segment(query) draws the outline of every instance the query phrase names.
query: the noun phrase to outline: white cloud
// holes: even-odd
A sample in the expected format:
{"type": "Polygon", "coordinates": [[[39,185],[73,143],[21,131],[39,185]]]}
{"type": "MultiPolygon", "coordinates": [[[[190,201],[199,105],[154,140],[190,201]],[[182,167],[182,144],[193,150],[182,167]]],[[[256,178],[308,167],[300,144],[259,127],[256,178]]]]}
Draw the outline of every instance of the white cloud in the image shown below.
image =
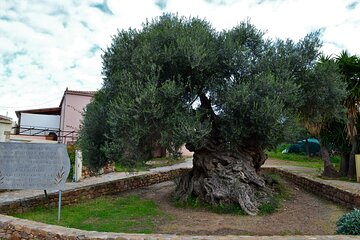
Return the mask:
{"type": "MultiPolygon", "coordinates": [[[[14,110],[30,106],[35,107],[57,106],[65,88],[80,90],[95,90],[101,87],[102,82],[101,69],[101,48],[105,49],[111,42],[111,36],[117,34],[117,29],[140,28],[146,18],[150,19],[160,15],[162,11],[156,4],[156,0],[134,0],[130,1],[120,0],[91,0],[83,1],[73,0],[51,1],[30,1],[1,0],[0,5],[0,114],[8,113],[15,118],[14,110]]],[[[240,22],[248,18],[259,28],[267,31],[269,37],[292,38],[296,40],[302,37],[309,32],[320,28],[324,29],[322,36],[324,43],[324,51],[328,54],[333,53],[337,54],[344,48],[348,49],[352,54],[359,54],[360,30],[360,3],[352,10],[347,9],[349,5],[357,0],[253,0],[167,0],[164,11],[176,13],[180,15],[206,18],[218,30],[231,28],[240,22]]]]}

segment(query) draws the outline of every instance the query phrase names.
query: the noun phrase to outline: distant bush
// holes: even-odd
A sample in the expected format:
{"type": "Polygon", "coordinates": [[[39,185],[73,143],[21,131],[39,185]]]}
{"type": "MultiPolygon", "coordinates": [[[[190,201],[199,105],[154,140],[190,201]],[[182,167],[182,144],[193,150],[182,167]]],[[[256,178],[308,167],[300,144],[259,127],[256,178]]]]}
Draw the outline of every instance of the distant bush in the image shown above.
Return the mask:
{"type": "Polygon", "coordinates": [[[287,148],[290,147],[291,144],[287,144],[283,143],[279,145],[278,146],[274,151],[275,152],[280,152],[280,153],[287,148]]]}
{"type": "Polygon", "coordinates": [[[337,222],[337,227],[336,232],[337,234],[354,235],[360,235],[360,209],[354,209],[354,210],[350,212],[343,215],[337,222]]]}

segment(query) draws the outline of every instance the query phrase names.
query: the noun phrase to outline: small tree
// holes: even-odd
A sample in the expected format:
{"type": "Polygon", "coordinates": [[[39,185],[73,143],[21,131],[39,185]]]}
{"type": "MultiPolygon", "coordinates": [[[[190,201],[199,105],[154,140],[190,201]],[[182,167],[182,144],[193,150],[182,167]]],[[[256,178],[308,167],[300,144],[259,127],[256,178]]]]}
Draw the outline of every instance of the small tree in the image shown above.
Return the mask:
{"type": "Polygon", "coordinates": [[[106,142],[106,137],[109,130],[108,124],[106,123],[107,119],[107,109],[106,105],[107,101],[105,99],[104,92],[101,90],[96,93],[93,101],[87,105],[84,118],[81,127],[78,141],[82,151],[84,162],[87,165],[93,168],[97,169],[105,165],[106,163],[112,161],[106,157],[103,150],[105,146],[106,142]]]}
{"type": "Polygon", "coordinates": [[[351,150],[351,145],[347,136],[346,131],[346,123],[345,118],[341,119],[333,119],[327,123],[327,127],[322,129],[320,135],[321,141],[327,146],[331,146],[332,149],[336,150],[339,154],[341,158],[340,169],[340,174],[343,176],[347,176],[348,170],[349,155],[351,150]]]}
{"type": "Polygon", "coordinates": [[[299,108],[305,128],[309,131],[310,134],[320,139],[320,144],[321,154],[324,161],[324,169],[323,176],[332,177],[337,177],[339,174],[333,166],[331,162],[328,148],[326,141],[322,141],[320,132],[325,130],[330,122],[337,119],[341,119],[345,111],[341,102],[345,95],[345,86],[342,82],[335,62],[329,58],[321,57],[319,62],[315,66],[308,74],[301,79],[301,87],[303,94],[303,104],[299,108]]]}
{"type": "Polygon", "coordinates": [[[181,179],[176,192],[178,198],[185,201],[189,196],[197,197],[201,201],[213,204],[239,204],[244,211],[250,214],[256,214],[258,205],[266,201],[270,193],[258,171],[266,159],[264,149],[275,144],[277,139],[285,132],[294,112],[301,103],[301,80],[314,65],[321,45],[317,33],[310,34],[297,43],[289,40],[269,40],[264,38],[264,33],[247,21],[230,30],[217,33],[208,22],[197,18],[182,18],[169,13],[144,24],[142,30],[129,30],[119,32],[113,39],[112,45],[103,54],[103,73],[105,77],[101,95],[97,96],[85,116],[82,139],[86,139],[83,146],[90,153],[101,152],[100,157],[129,164],[148,158],[150,150],[155,146],[162,146],[175,153],[183,142],[189,150],[194,151],[192,172],[181,179]],[[99,114],[106,120],[102,130],[96,131],[89,126],[96,122],[99,114]],[[99,132],[103,133],[105,137],[98,138],[94,137],[99,132]]]}

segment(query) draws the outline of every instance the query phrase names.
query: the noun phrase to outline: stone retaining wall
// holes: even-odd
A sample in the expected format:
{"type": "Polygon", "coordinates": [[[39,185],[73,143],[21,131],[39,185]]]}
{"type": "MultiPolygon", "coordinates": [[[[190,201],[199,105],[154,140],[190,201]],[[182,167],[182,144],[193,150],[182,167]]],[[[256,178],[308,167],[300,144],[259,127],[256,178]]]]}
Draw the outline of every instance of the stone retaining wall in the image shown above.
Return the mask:
{"type": "MultiPolygon", "coordinates": [[[[339,235],[333,236],[183,236],[167,234],[138,234],[106,233],[80,230],[50,225],[12,217],[0,214],[0,239],[12,239],[17,240],[23,239],[27,240],[40,239],[58,239],[69,240],[82,239],[86,240],[95,239],[120,239],[127,240],[132,239],[136,240],[143,239],[207,239],[211,240],[220,239],[259,239],[263,240],[268,239],[316,239],[320,240],[335,239],[357,239],[357,236],[343,236],[339,235]]],[[[78,202],[82,200],[133,189],[170,180],[188,173],[191,169],[178,169],[167,172],[151,173],[94,185],[64,192],[63,197],[64,205],[78,202]]],[[[265,168],[263,172],[274,172],[291,181],[297,185],[309,191],[350,207],[360,206],[360,199],[359,195],[338,189],[329,185],[279,169],[271,168],[265,168]]],[[[34,207],[45,203],[41,197],[29,199],[24,199],[18,202],[14,202],[0,206],[0,213],[11,213],[28,211],[34,207]]],[[[58,202],[57,194],[50,194],[50,199],[53,206],[58,202]]]]}
{"type": "Polygon", "coordinates": [[[359,239],[355,236],[346,236],[342,235],[330,236],[317,236],[313,235],[303,236],[236,236],[232,235],[224,236],[193,236],[185,235],[163,234],[135,234],[113,233],[86,231],[58,226],[48,225],[41,223],[0,215],[0,239],[23,240],[92,240],[98,240],[102,239],[113,240],[117,239],[118,240],[170,240],[172,239],[177,240],[181,239],[192,240],[197,240],[201,239],[206,240],[233,240],[237,239],[244,240],[285,240],[294,239],[315,240],[313,239],[322,240],[332,240],[336,239],[341,240],[346,240],[359,239]]]}
{"type": "Polygon", "coordinates": [[[279,174],[279,175],[305,190],[319,196],[340,204],[349,208],[360,208],[360,195],[344,190],[338,188],[320,181],[302,176],[277,168],[265,168],[261,171],[267,172],[271,172],[279,174]]]}
{"type": "Polygon", "coordinates": [[[94,176],[96,176],[113,172],[115,172],[115,163],[113,162],[111,163],[107,163],[104,167],[100,168],[100,170],[96,172],[90,170],[90,168],[86,166],[82,166],[82,175],[80,179],[83,179],[88,178],[94,176]]]}
{"type": "MultiPolygon", "coordinates": [[[[86,199],[92,199],[100,196],[107,195],[138,188],[174,179],[188,173],[191,169],[177,169],[166,172],[149,173],[149,174],[135,176],[127,178],[115,180],[75,189],[76,190],[65,190],[62,194],[62,205],[67,205],[76,203],[86,199]]],[[[6,203],[0,205],[0,213],[5,214],[20,213],[28,211],[40,205],[48,205],[43,196],[36,196],[38,197],[28,198],[17,201],[6,203]]],[[[52,207],[56,207],[58,202],[58,193],[52,193],[48,195],[52,207]]]]}

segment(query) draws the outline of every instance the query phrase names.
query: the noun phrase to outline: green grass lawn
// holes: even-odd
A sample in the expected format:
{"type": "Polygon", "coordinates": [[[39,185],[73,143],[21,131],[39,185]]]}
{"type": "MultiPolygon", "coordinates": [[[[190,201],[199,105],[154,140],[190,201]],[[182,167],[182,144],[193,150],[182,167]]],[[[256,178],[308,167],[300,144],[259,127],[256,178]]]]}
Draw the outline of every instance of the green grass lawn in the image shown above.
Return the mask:
{"type": "Polygon", "coordinates": [[[170,215],[161,211],[153,201],[141,199],[140,197],[132,195],[124,197],[101,197],[96,199],[84,201],[85,202],[74,205],[64,206],[62,209],[60,222],[57,221],[57,208],[53,208],[49,210],[43,207],[34,210],[30,212],[13,215],[16,217],[23,218],[40,222],[85,230],[107,232],[141,233],[153,233],[156,226],[156,221],[168,220],[174,218],[170,215]]]}
{"type": "MultiPolygon", "coordinates": [[[[323,160],[318,156],[310,157],[306,155],[301,154],[287,153],[284,154],[278,151],[267,151],[267,154],[269,158],[277,159],[279,160],[290,161],[291,165],[298,166],[314,168],[319,169],[323,168],[323,160]]],[[[335,168],[339,169],[340,165],[340,157],[336,155],[331,157],[331,160],[335,167],[335,168]]]]}

